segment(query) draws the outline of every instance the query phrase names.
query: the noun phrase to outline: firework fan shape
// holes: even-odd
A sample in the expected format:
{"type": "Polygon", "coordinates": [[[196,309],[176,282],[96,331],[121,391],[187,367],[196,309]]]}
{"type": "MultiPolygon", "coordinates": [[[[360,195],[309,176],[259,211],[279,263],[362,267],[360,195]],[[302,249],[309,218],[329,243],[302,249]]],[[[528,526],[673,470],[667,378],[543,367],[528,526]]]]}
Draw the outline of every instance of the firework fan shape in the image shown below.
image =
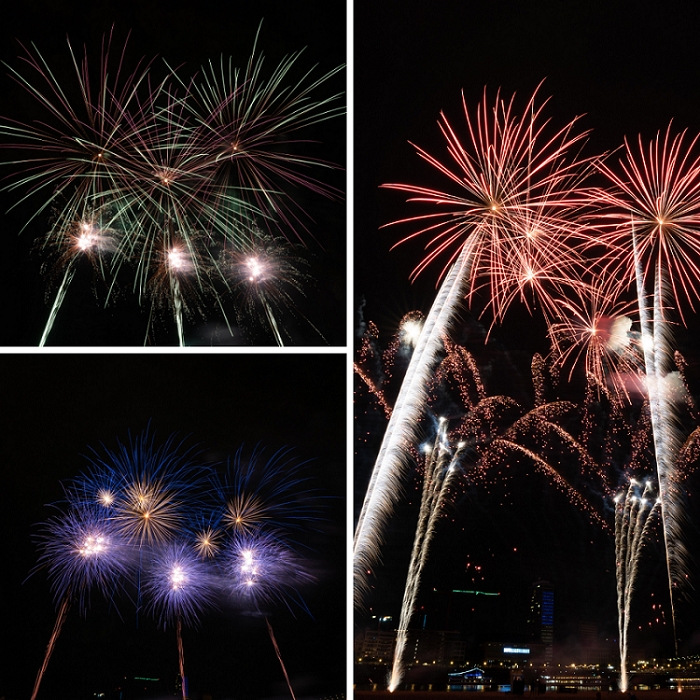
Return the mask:
{"type": "Polygon", "coordinates": [[[114,522],[105,517],[99,506],[72,508],[68,513],[52,518],[45,523],[38,538],[40,552],[37,569],[46,567],[56,603],[67,597],[77,600],[81,610],[85,611],[89,602],[90,591],[95,588],[108,599],[112,599],[128,577],[133,573],[135,556],[133,549],[119,531],[114,522]]]}
{"type": "Polygon", "coordinates": [[[235,187],[254,209],[264,214],[266,223],[277,228],[285,238],[292,234],[301,238],[299,227],[308,233],[300,215],[301,211],[288,189],[304,188],[331,198],[338,197],[339,192],[307,174],[309,167],[337,167],[330,163],[299,153],[292,147],[307,139],[298,134],[308,127],[344,114],[344,107],[338,104],[342,97],[340,93],[316,100],[315,95],[323,85],[342,70],[342,66],[317,77],[313,76],[313,69],[304,72],[295,82],[293,76],[303,52],[296,52],[283,59],[265,80],[263,72],[264,54],[257,55],[257,34],[251,56],[243,70],[233,66],[230,59],[221,58],[218,66],[211,62],[203,68],[191,89],[193,99],[188,101],[198,127],[196,134],[210,155],[209,163],[213,170],[212,180],[225,192],[231,187],[235,187]]]}
{"type": "Polygon", "coordinates": [[[442,277],[463,250],[470,251],[463,275],[468,275],[467,296],[470,302],[482,285],[487,285],[488,301],[496,320],[501,319],[509,304],[529,285],[545,310],[554,308],[554,298],[562,288],[577,284],[583,272],[577,248],[589,235],[579,222],[579,214],[590,200],[584,196],[583,179],[590,169],[591,161],[572,156],[570,152],[580,147],[587,134],[575,132],[576,119],[552,134],[543,112],[548,100],[538,104],[538,90],[532,95],[521,114],[515,111],[515,94],[506,102],[498,91],[494,100],[489,100],[485,89],[483,99],[473,113],[468,109],[464,95],[461,101],[469,138],[463,141],[442,112],[439,124],[451,162],[446,163],[416,146],[418,155],[453,183],[454,192],[406,184],[387,184],[383,186],[412,194],[408,201],[431,205],[436,211],[399,220],[392,224],[408,224],[419,229],[400,240],[397,245],[417,237],[429,236],[426,255],[412,273],[413,279],[439,259],[446,259],[442,277]]]}
{"type": "Polygon", "coordinates": [[[662,285],[661,298],[671,301],[682,317],[682,305],[687,302],[692,308],[699,295],[696,282],[700,275],[698,263],[700,222],[700,152],[697,145],[700,136],[690,139],[685,131],[674,135],[670,123],[664,134],[660,133],[650,142],[645,144],[640,136],[635,144],[626,139],[618,170],[604,161],[599,162],[598,168],[610,180],[611,188],[596,190],[596,196],[610,208],[601,213],[602,220],[600,240],[608,246],[610,260],[608,274],[619,278],[626,285],[634,282],[639,259],[642,269],[642,283],[645,288],[656,283],[662,285]]]}
{"type": "Polygon", "coordinates": [[[116,450],[110,450],[103,446],[101,454],[93,449],[88,472],[75,479],[68,487],[69,498],[73,504],[95,504],[102,508],[117,532],[129,542],[141,546],[165,543],[187,527],[190,514],[199,502],[198,489],[209,472],[210,465],[200,458],[197,448],[188,447],[173,434],[160,446],[156,445],[154,434],[147,430],[125,443],[118,442],[116,450]]]}
{"type": "MultiPolygon", "coordinates": [[[[169,308],[176,322],[179,345],[185,345],[184,318],[196,310],[205,314],[213,305],[227,317],[220,294],[229,281],[219,277],[217,259],[222,249],[245,250],[258,235],[258,223],[302,240],[303,213],[295,198],[304,189],[337,199],[339,193],[307,174],[308,169],[336,167],[319,159],[296,153],[308,148],[305,129],[345,113],[338,94],[316,99],[316,95],[343,66],[313,78],[313,68],[298,78],[301,51],[285,59],[265,79],[262,55],[257,56],[257,36],[251,58],[242,72],[222,57],[220,72],[211,64],[193,81],[166,65],[166,77],[152,80],[153,65],[142,59],[131,74],[126,70],[125,46],[117,57],[113,56],[111,34],[103,40],[99,71],[94,72],[85,54],[81,62],[68,44],[77,84],[77,99],[60,85],[50,67],[34,46],[22,58],[29,72],[9,67],[11,75],[32,97],[44,113],[44,120],[25,125],[5,118],[0,124],[3,146],[13,152],[5,163],[15,168],[8,191],[27,190],[17,203],[42,196],[44,200],[29,221],[54,211],[40,248],[50,250],[53,262],[43,269],[61,280],[40,343],[45,345],[80,259],[88,255],[107,290],[105,304],[111,300],[116,284],[132,274],[131,286],[140,303],[151,299],[151,310],[169,308]],[[172,262],[175,254],[187,270],[172,262]]],[[[301,276],[287,282],[300,285],[301,276]]]]}
{"type": "Polygon", "coordinates": [[[183,624],[192,625],[197,622],[201,613],[214,605],[214,592],[212,574],[209,566],[198,557],[195,549],[187,542],[175,542],[156,551],[144,577],[144,595],[148,601],[148,608],[160,622],[164,628],[180,620],[183,624]]]}
{"type": "Polygon", "coordinates": [[[280,449],[268,456],[264,448],[257,446],[248,456],[243,447],[239,448],[224,474],[223,478],[215,481],[211,492],[215,500],[213,507],[220,527],[237,535],[249,536],[258,533],[284,538],[295,532],[306,530],[321,518],[320,511],[323,499],[316,491],[307,488],[306,483],[308,479],[302,472],[307,462],[298,459],[291,448],[280,449]]]}
{"type": "Polygon", "coordinates": [[[224,570],[231,595],[245,606],[252,606],[255,610],[259,610],[266,605],[282,603],[292,611],[292,602],[308,613],[305,603],[299,593],[299,587],[313,582],[314,578],[305,568],[301,560],[296,553],[275,536],[258,532],[254,534],[234,534],[226,548],[224,570]]]}

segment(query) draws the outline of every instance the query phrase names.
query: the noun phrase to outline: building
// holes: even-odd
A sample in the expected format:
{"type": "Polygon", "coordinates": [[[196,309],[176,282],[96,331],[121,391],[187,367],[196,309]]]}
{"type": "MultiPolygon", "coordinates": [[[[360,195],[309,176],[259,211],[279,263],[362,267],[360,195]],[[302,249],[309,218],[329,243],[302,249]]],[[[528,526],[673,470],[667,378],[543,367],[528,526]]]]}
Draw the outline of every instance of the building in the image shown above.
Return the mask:
{"type": "Polygon", "coordinates": [[[537,581],[530,587],[530,599],[527,624],[530,641],[544,645],[545,650],[544,657],[544,664],[552,665],[552,656],[554,637],[554,591],[551,585],[546,581],[537,581]]]}

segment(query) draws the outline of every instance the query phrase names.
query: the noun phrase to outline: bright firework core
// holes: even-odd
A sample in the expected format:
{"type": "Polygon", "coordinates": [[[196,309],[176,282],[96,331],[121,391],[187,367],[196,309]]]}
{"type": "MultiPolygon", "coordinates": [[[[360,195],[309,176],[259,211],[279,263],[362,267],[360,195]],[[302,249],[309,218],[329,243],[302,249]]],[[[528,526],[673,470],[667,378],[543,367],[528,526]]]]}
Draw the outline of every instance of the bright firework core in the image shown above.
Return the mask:
{"type": "Polygon", "coordinates": [[[403,324],[401,329],[403,332],[407,341],[412,345],[416,344],[422,330],[422,323],[410,319],[403,324]]]}
{"type": "Polygon", "coordinates": [[[179,271],[184,271],[187,267],[188,263],[188,259],[185,253],[178,248],[173,248],[168,253],[168,264],[171,269],[179,271]]]}
{"type": "Polygon", "coordinates": [[[109,544],[107,539],[99,535],[91,535],[86,537],[83,543],[78,550],[79,554],[84,557],[94,557],[104,552],[109,544]]]}
{"type": "Polygon", "coordinates": [[[251,281],[257,281],[264,275],[265,271],[265,266],[257,257],[253,257],[246,260],[246,265],[248,269],[250,274],[249,279],[251,281]]]}
{"type": "Polygon", "coordinates": [[[256,565],[255,566],[254,554],[252,550],[246,550],[242,552],[244,562],[241,567],[241,573],[248,574],[248,578],[246,581],[246,585],[250,586],[254,585],[255,582],[253,577],[257,575],[258,571],[256,565]]]}
{"type": "Polygon", "coordinates": [[[170,576],[170,581],[172,585],[172,590],[179,590],[183,588],[186,582],[186,577],[185,573],[183,569],[180,565],[176,564],[172,568],[170,576]]]}
{"type": "Polygon", "coordinates": [[[80,227],[81,231],[80,235],[77,237],[76,244],[79,249],[83,251],[87,250],[92,247],[97,245],[99,241],[99,238],[94,229],[92,224],[85,222],[83,222],[80,227]]]}

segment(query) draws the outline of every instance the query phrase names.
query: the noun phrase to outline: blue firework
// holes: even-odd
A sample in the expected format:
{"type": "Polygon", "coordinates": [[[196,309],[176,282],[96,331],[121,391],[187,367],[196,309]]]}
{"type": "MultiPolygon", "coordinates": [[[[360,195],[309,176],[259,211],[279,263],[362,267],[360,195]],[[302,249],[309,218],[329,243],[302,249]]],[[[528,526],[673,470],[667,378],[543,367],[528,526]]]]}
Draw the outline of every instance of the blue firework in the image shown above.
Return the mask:
{"type": "Polygon", "coordinates": [[[80,506],[45,521],[38,537],[40,553],[37,568],[47,568],[55,602],[68,598],[76,600],[83,612],[88,605],[90,592],[95,589],[110,600],[122,588],[135,570],[135,551],[119,530],[114,521],[107,517],[99,506],[80,506]]]}
{"type": "Polygon", "coordinates": [[[308,461],[300,460],[290,448],[283,448],[274,452],[268,457],[265,449],[258,446],[247,456],[243,447],[239,448],[222,477],[216,479],[213,491],[216,501],[215,510],[218,515],[217,519],[221,527],[238,535],[250,535],[264,533],[276,534],[281,537],[286,537],[295,530],[307,529],[316,521],[320,520],[324,497],[308,486],[309,478],[303,474],[304,467],[308,465],[308,461]]]}
{"type": "Polygon", "coordinates": [[[238,604],[258,610],[264,605],[283,602],[291,611],[293,603],[309,612],[300,594],[300,588],[314,581],[304,562],[295,551],[271,534],[257,533],[237,533],[228,542],[225,551],[223,565],[227,587],[234,601],[238,604]]]}
{"type": "Polygon", "coordinates": [[[94,450],[89,458],[89,471],[73,481],[68,487],[69,499],[76,504],[94,505],[103,509],[118,532],[130,542],[140,546],[160,544],[171,541],[178,534],[188,530],[192,516],[198,509],[200,481],[209,474],[210,466],[195,447],[188,447],[173,434],[161,445],[156,445],[155,436],[147,430],[123,443],[118,442],[115,451],[102,446],[102,454],[94,450]]]}
{"type": "Polygon", "coordinates": [[[213,606],[215,597],[214,582],[211,566],[200,558],[192,545],[180,539],[178,542],[166,545],[156,550],[144,576],[144,595],[147,607],[165,628],[178,620],[189,625],[196,623],[201,612],[213,606]]]}

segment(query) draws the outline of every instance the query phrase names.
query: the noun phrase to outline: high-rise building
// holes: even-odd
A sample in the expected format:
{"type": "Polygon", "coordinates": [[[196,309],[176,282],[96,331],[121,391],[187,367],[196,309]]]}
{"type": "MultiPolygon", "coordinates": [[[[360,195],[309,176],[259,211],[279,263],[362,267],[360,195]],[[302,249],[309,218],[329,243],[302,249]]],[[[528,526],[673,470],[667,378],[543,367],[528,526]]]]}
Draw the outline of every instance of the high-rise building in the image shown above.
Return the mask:
{"type": "Polygon", "coordinates": [[[554,590],[548,581],[537,581],[530,587],[530,603],[528,613],[528,630],[531,641],[542,643],[545,647],[545,661],[548,665],[552,663],[554,616],[554,590]]]}

